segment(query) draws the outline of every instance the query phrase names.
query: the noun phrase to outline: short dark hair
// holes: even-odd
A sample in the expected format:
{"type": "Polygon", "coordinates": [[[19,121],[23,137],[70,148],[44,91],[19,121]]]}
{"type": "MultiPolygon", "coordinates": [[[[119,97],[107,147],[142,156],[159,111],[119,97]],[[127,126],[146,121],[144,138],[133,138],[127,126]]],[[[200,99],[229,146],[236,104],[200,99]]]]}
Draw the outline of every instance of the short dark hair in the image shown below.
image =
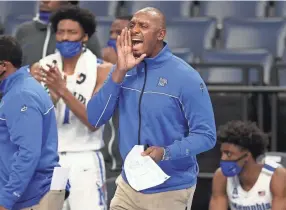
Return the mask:
{"type": "Polygon", "coordinates": [[[88,34],[88,37],[91,37],[94,33],[96,29],[96,22],[95,17],[89,10],[81,8],[77,6],[73,5],[67,5],[62,7],[61,7],[56,11],[53,13],[50,19],[51,24],[54,31],[57,31],[58,23],[62,20],[69,19],[78,22],[82,27],[85,33],[88,34]]]}
{"type": "Polygon", "coordinates": [[[6,61],[11,62],[14,67],[16,68],[20,68],[22,64],[22,57],[23,55],[22,50],[20,45],[14,37],[6,35],[0,35],[0,61],[6,61]]]}
{"type": "Polygon", "coordinates": [[[123,16],[117,16],[116,19],[124,20],[131,21],[131,20],[133,16],[131,15],[127,15],[123,16]]]}
{"type": "Polygon", "coordinates": [[[241,121],[237,120],[239,121],[231,121],[219,127],[217,134],[218,139],[217,139],[219,143],[226,143],[233,144],[249,151],[252,155],[254,159],[263,154],[264,154],[268,145],[268,136],[260,130],[254,122],[249,122],[251,121],[245,122],[241,121]]]}

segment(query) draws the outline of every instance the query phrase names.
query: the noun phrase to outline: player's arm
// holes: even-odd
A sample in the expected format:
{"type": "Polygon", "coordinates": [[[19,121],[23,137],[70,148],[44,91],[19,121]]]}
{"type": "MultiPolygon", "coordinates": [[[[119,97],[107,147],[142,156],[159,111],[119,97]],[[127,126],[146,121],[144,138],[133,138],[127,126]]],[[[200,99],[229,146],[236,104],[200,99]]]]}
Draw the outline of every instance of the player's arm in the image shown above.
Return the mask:
{"type": "Polygon", "coordinates": [[[13,156],[13,162],[10,167],[11,172],[7,178],[5,186],[0,189],[0,206],[10,210],[25,191],[34,174],[41,155],[42,139],[42,134],[43,116],[37,105],[37,99],[30,93],[21,92],[20,94],[16,95],[8,101],[5,101],[8,106],[4,107],[4,115],[10,138],[10,140],[18,150],[13,156]]]}
{"type": "Polygon", "coordinates": [[[212,192],[211,199],[209,207],[209,210],[227,210],[228,208],[228,202],[226,190],[226,185],[227,181],[226,177],[222,174],[220,167],[215,173],[213,178],[212,187],[212,192]]]}
{"type": "Polygon", "coordinates": [[[272,201],[272,210],[286,210],[286,170],[283,168],[277,168],[274,173],[270,184],[270,188],[272,195],[273,200],[272,201]]]}

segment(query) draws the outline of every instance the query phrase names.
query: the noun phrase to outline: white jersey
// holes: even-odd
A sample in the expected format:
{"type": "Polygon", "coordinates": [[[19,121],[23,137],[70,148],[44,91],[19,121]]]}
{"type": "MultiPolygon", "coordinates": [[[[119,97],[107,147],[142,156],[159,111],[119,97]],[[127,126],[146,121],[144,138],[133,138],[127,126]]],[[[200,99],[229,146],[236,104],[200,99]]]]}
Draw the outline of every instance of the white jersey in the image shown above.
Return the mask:
{"type": "MultiPolygon", "coordinates": [[[[91,132],[81,121],[81,120],[72,113],[69,108],[61,98],[56,105],[56,112],[58,127],[59,142],[58,151],[61,152],[76,152],[83,151],[100,150],[104,145],[103,136],[103,132],[104,126],[100,127],[97,131],[91,132]]],[[[89,100],[91,99],[96,82],[97,76],[97,58],[92,52],[88,50],[82,54],[77,63],[75,71],[73,75],[67,76],[66,81],[68,90],[81,102],[86,106],[89,100]]],[[[61,57],[59,53],[55,53],[44,58],[40,62],[41,67],[46,65],[44,64],[53,64],[53,60],[57,60],[57,65],[62,74],[62,62],[61,57]]]]}
{"type": "Polygon", "coordinates": [[[231,210],[271,210],[272,196],[270,189],[270,185],[272,177],[277,165],[273,164],[270,162],[263,166],[262,170],[256,182],[252,188],[248,191],[244,191],[240,184],[239,180],[237,176],[227,178],[227,194],[231,210]]]}

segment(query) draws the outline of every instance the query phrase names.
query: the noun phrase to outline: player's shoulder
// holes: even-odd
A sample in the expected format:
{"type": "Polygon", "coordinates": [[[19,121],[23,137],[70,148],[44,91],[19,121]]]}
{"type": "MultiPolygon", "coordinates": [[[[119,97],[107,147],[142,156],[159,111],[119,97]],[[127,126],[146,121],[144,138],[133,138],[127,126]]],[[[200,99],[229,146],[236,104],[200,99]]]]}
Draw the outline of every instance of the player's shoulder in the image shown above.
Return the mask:
{"type": "Polygon", "coordinates": [[[105,62],[99,65],[98,66],[98,71],[110,72],[111,70],[114,66],[112,63],[105,62]]]}
{"type": "Polygon", "coordinates": [[[225,177],[223,174],[222,170],[219,166],[219,169],[218,167],[214,173],[214,178],[215,176],[218,177],[225,177]]]}
{"type": "Polygon", "coordinates": [[[213,181],[226,183],[227,179],[228,178],[224,176],[222,171],[221,168],[218,168],[215,172],[213,177],[213,181]]]}
{"type": "Polygon", "coordinates": [[[277,167],[274,172],[272,176],[272,180],[275,179],[273,180],[277,179],[286,181],[286,169],[282,167],[277,167]]]}
{"type": "Polygon", "coordinates": [[[227,192],[227,179],[223,174],[220,168],[219,168],[215,171],[212,181],[212,189],[213,193],[216,192],[220,192],[224,194],[227,192]]]}
{"type": "Polygon", "coordinates": [[[113,64],[109,63],[104,63],[99,65],[98,64],[97,71],[97,83],[98,81],[100,82],[104,82],[108,77],[108,76],[112,70],[114,66],[113,64]]]}
{"type": "MultiPolygon", "coordinates": [[[[285,188],[281,187],[281,183],[285,183],[286,181],[286,169],[281,167],[278,167],[274,172],[271,178],[270,187],[272,193],[274,193],[278,191],[278,192],[282,190],[283,192],[285,189],[285,188]]],[[[285,187],[285,185],[283,186],[285,187]]]]}

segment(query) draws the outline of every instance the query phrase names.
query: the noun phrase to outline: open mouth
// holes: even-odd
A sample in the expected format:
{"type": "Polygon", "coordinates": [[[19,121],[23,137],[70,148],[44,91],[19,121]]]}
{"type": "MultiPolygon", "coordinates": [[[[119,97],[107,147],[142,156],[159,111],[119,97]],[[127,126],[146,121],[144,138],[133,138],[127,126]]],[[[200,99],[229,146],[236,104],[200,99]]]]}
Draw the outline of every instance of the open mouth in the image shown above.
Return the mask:
{"type": "Polygon", "coordinates": [[[132,39],[132,46],[136,46],[140,44],[143,44],[143,40],[139,39],[134,39],[136,38],[132,39]]]}

